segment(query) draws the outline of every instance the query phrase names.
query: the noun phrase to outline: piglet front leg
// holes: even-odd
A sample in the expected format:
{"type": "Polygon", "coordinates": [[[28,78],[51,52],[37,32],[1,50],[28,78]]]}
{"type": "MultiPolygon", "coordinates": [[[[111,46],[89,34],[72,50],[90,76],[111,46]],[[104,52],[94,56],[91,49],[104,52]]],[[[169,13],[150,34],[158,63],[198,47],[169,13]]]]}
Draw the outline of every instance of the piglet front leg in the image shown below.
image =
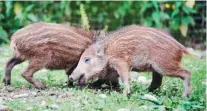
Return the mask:
{"type": "Polygon", "coordinates": [[[121,79],[124,84],[124,87],[123,94],[129,96],[130,94],[130,82],[129,84],[130,80],[129,71],[129,67],[128,63],[120,60],[114,60],[113,62],[113,66],[115,70],[117,70],[118,73],[121,79]]]}

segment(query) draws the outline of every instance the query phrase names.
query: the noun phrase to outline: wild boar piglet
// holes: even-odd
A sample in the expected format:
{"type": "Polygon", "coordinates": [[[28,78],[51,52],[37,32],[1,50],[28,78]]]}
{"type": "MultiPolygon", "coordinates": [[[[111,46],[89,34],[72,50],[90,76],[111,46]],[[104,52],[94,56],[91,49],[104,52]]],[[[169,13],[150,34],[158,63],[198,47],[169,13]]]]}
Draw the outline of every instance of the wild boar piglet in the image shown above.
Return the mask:
{"type": "Polygon", "coordinates": [[[73,80],[73,75],[79,75],[79,80],[80,84],[85,84],[90,78],[101,76],[100,71],[106,67],[110,67],[116,70],[119,76],[123,82],[125,87],[123,93],[126,94],[130,94],[130,83],[129,85],[130,78],[129,71],[133,70],[138,71],[149,71],[153,72],[153,77],[152,82],[149,88],[151,91],[159,87],[160,87],[162,80],[162,76],[168,76],[182,78],[184,86],[183,96],[187,97],[190,93],[190,72],[180,66],[181,58],[182,60],[183,53],[189,54],[183,45],[178,42],[166,32],[160,29],[145,27],[141,26],[131,25],[132,26],[127,26],[105,35],[104,39],[99,40],[86,49],[81,56],[81,57],[77,66],[69,78],[73,80]]]}
{"type": "Polygon", "coordinates": [[[41,22],[37,23],[33,23],[19,30],[11,36],[11,47],[13,50],[13,56],[8,62],[6,66],[5,73],[4,81],[6,85],[9,85],[11,80],[11,71],[14,66],[23,62],[24,61],[29,61],[29,65],[23,73],[22,71],[22,76],[29,82],[37,88],[44,88],[45,86],[43,83],[34,79],[33,74],[39,70],[44,68],[51,69],[61,69],[65,70],[68,75],[71,73],[76,66],[82,53],[87,46],[92,43],[92,40],[94,35],[92,31],[90,32],[84,31],[83,29],[69,25],[60,24],[52,23],[46,23],[41,22]]]}
{"type": "MultiPolygon", "coordinates": [[[[10,85],[11,77],[11,71],[14,66],[21,63],[25,61],[29,61],[29,65],[23,73],[22,71],[22,76],[29,82],[33,84],[37,88],[43,88],[46,86],[42,83],[33,78],[33,74],[38,71],[44,68],[49,69],[61,69],[65,70],[67,75],[69,76],[78,63],[80,57],[82,53],[92,42],[94,35],[99,33],[92,31],[85,31],[81,28],[65,24],[47,23],[40,22],[38,23],[34,23],[27,26],[19,30],[11,36],[11,47],[13,50],[13,57],[8,61],[6,66],[5,73],[4,81],[6,85],[10,85]]],[[[94,85],[99,86],[104,83],[111,83],[116,86],[118,82],[116,76],[108,74],[114,72],[109,69],[105,69],[102,73],[103,78],[98,80],[94,85]]],[[[68,81],[68,84],[72,85],[72,82],[68,81]]]]}

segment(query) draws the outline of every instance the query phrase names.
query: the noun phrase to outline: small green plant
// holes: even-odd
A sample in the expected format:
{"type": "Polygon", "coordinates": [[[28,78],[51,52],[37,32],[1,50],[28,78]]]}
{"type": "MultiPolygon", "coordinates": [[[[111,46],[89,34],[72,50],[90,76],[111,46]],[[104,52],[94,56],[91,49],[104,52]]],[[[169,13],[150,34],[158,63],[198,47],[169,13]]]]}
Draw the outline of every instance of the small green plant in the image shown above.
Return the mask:
{"type": "Polygon", "coordinates": [[[84,28],[84,30],[89,31],[90,27],[87,15],[85,11],[84,5],[82,3],[80,6],[80,10],[81,18],[82,28],[84,28]]]}

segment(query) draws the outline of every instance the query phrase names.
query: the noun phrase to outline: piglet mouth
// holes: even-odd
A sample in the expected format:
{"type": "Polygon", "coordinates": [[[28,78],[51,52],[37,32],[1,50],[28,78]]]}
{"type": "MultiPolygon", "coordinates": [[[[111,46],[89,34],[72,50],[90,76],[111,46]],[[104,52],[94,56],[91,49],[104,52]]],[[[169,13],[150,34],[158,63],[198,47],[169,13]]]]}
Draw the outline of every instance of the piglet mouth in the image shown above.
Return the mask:
{"type": "Polygon", "coordinates": [[[81,74],[81,75],[78,80],[78,86],[80,87],[84,86],[86,81],[85,74],[81,74]]]}

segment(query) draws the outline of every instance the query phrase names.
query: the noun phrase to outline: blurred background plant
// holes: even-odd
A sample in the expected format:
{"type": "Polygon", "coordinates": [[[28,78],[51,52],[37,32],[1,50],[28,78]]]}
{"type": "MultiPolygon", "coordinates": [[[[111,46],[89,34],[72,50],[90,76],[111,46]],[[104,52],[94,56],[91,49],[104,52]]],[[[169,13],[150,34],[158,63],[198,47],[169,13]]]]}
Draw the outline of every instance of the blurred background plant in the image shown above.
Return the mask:
{"type": "Polygon", "coordinates": [[[115,2],[107,1],[109,2],[99,1],[100,2],[94,1],[46,1],[40,2],[26,1],[22,2],[18,1],[5,1],[0,2],[0,43],[7,43],[10,37],[14,32],[30,23],[41,21],[47,22],[51,22],[62,23],[68,22],[74,25],[82,25],[86,30],[91,29],[102,29],[110,31],[115,29],[119,27],[125,26],[131,24],[135,24],[166,29],[168,31],[178,40],[186,45],[197,48],[205,49],[206,40],[206,1],[201,1],[187,0],[185,1],[119,1],[115,2]]]}

